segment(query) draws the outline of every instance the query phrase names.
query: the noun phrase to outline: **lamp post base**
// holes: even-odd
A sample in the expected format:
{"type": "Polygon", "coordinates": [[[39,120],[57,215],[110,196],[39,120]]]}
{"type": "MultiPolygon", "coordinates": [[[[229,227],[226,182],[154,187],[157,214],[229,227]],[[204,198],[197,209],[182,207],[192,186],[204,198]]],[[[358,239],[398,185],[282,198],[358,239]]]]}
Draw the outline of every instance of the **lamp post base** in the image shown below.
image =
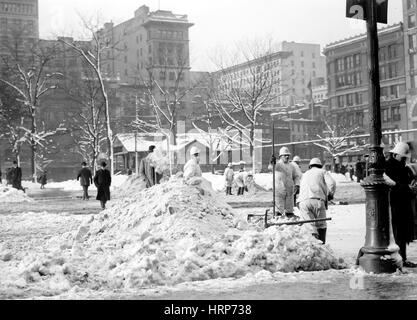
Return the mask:
{"type": "Polygon", "coordinates": [[[381,174],[370,174],[361,185],[365,189],[366,197],[366,239],[364,247],[360,249],[359,265],[363,268],[365,272],[371,273],[394,273],[397,269],[402,267],[402,260],[400,255],[398,254],[399,248],[395,243],[392,230],[389,206],[389,192],[390,188],[381,174]]]}

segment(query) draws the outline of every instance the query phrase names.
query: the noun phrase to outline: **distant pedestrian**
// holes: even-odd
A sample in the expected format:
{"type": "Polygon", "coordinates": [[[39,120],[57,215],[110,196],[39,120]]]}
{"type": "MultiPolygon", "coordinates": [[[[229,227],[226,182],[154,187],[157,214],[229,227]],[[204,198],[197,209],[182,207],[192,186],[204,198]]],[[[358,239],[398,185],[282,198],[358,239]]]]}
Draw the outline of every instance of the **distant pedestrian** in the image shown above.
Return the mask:
{"type": "Polygon", "coordinates": [[[146,184],[146,188],[150,188],[155,185],[159,183],[162,177],[163,176],[157,173],[153,163],[152,158],[154,155],[154,150],[157,148],[153,145],[149,147],[147,156],[141,160],[139,168],[139,174],[140,176],[146,184]]]}
{"type": "Polygon", "coordinates": [[[40,189],[45,189],[45,185],[47,184],[47,171],[45,170],[38,178],[38,182],[41,184],[40,189]]]}
{"type": "Polygon", "coordinates": [[[350,176],[350,180],[353,181],[355,180],[353,179],[354,173],[354,168],[352,164],[349,164],[348,169],[349,174],[350,176]]]}
{"type": "Polygon", "coordinates": [[[364,179],[365,175],[365,167],[366,165],[364,161],[363,161],[361,156],[360,156],[357,163],[356,162],[355,169],[355,173],[357,180],[358,184],[359,183],[364,179]]]}
{"type": "Polygon", "coordinates": [[[0,167],[0,184],[2,184],[2,172],[0,167]]]}
{"type": "Polygon", "coordinates": [[[21,183],[22,179],[22,171],[20,167],[18,165],[17,161],[13,161],[13,167],[12,167],[10,175],[12,187],[18,190],[20,190],[24,191],[24,190],[21,183]]]}
{"type": "Polygon", "coordinates": [[[6,185],[12,185],[12,174],[13,168],[8,168],[6,171],[6,185]]]}
{"type": "Polygon", "coordinates": [[[202,171],[199,164],[200,162],[200,151],[197,147],[193,147],[190,149],[190,153],[191,159],[185,164],[184,169],[184,173],[183,175],[185,180],[187,181],[195,177],[202,177],[202,171]]]}
{"type": "Polygon", "coordinates": [[[238,188],[238,196],[243,196],[245,192],[245,190],[248,191],[248,187],[250,183],[253,178],[253,176],[252,172],[241,171],[243,172],[239,172],[235,177],[235,183],[237,184],[238,188]]]}
{"type": "Polygon", "coordinates": [[[245,161],[240,161],[239,163],[240,167],[239,172],[244,172],[245,171],[245,167],[246,163],[245,161]]]}
{"type": "MultiPolygon", "coordinates": [[[[336,189],[336,183],[329,173],[323,169],[322,163],[320,159],[314,157],[310,162],[308,171],[303,176],[301,180],[299,200],[299,204],[300,212],[304,220],[326,219],[326,211],[328,208],[328,201],[332,200],[336,189]]],[[[315,222],[313,226],[313,235],[324,243],[326,243],[327,224],[326,221],[315,222]]]]}
{"type": "Polygon", "coordinates": [[[406,166],[407,159],[410,158],[410,152],[408,144],[400,141],[390,152],[392,156],[386,163],[386,175],[395,182],[395,186],[391,187],[390,195],[389,196],[392,218],[392,224],[395,241],[400,249],[400,254],[403,260],[403,265],[406,267],[417,267],[417,265],[407,260],[406,245],[413,241],[414,235],[414,220],[412,206],[412,199],[414,195],[410,186],[412,182],[413,178],[406,166]]]}
{"type": "Polygon", "coordinates": [[[98,170],[97,171],[93,180],[95,185],[97,188],[97,195],[96,200],[99,200],[101,204],[102,209],[106,209],[106,202],[110,200],[110,192],[111,180],[111,176],[110,172],[106,169],[107,165],[105,161],[102,161],[98,170]]]}
{"type": "Polygon", "coordinates": [[[231,163],[229,163],[227,168],[226,168],[224,173],[226,189],[226,195],[233,195],[232,192],[232,188],[234,180],[234,175],[233,164],[231,163]]]}
{"type": "Polygon", "coordinates": [[[80,181],[80,185],[82,186],[83,190],[83,200],[89,200],[88,190],[89,186],[93,183],[93,179],[91,170],[87,167],[87,163],[86,162],[82,162],[82,168],[78,173],[77,177],[77,181],[80,181]]]}

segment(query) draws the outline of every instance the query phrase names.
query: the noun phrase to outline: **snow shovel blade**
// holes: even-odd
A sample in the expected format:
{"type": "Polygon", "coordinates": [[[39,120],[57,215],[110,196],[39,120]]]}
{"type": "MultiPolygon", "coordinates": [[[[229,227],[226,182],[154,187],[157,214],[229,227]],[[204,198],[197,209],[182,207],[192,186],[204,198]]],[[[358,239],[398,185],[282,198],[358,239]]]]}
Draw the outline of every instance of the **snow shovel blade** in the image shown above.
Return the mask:
{"type": "Polygon", "coordinates": [[[309,223],[314,223],[324,221],[329,221],[333,219],[331,218],[321,218],[319,219],[308,220],[298,221],[285,222],[277,223],[268,223],[268,227],[271,226],[275,226],[292,225],[301,225],[309,223]]]}

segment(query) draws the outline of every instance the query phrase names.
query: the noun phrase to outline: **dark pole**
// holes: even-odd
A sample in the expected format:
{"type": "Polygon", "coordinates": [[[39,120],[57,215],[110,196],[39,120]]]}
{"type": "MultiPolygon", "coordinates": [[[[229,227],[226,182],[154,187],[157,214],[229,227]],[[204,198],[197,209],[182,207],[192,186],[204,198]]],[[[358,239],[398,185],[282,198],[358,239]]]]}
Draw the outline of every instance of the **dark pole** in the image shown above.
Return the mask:
{"type": "Polygon", "coordinates": [[[370,128],[369,169],[370,173],[361,184],[365,190],[366,196],[366,235],[365,244],[360,251],[359,264],[366,272],[381,273],[390,273],[395,272],[398,266],[395,262],[394,255],[398,254],[398,247],[390,245],[393,243],[391,221],[389,207],[389,187],[386,183],[383,177],[385,170],[385,159],[381,145],[382,139],[380,101],[379,62],[379,48],[377,28],[377,9],[375,0],[365,0],[367,16],[367,33],[369,88],[369,118],[370,128]]]}
{"type": "Polygon", "coordinates": [[[274,219],[276,216],[276,206],[275,187],[275,171],[276,167],[275,150],[275,125],[273,121],[272,124],[272,164],[273,170],[272,168],[273,174],[273,215],[274,219]]]}

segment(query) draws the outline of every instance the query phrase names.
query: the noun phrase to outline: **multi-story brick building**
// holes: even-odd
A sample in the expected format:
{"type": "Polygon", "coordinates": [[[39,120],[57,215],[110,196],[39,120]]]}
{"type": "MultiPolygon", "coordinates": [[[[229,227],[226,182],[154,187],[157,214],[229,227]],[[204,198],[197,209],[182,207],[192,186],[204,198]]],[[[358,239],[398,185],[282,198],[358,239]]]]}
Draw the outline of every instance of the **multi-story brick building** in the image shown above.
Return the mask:
{"type": "MultiPolygon", "coordinates": [[[[417,4],[416,0],[402,0],[403,5],[404,37],[405,57],[405,61],[407,96],[407,107],[408,129],[417,129],[417,24],[416,20],[417,10],[417,4]]],[[[415,132],[414,135],[409,135],[408,138],[413,140],[417,140],[417,135],[415,132]]]]}
{"type": "MultiPolygon", "coordinates": [[[[150,83],[157,88],[165,89],[170,92],[184,92],[190,83],[189,34],[189,28],[194,25],[188,21],[187,15],[174,14],[170,11],[158,10],[150,13],[148,6],[141,6],[135,13],[133,18],[118,25],[111,23],[104,24],[104,28],[98,33],[104,38],[109,45],[103,57],[103,70],[107,77],[118,79],[123,84],[143,86],[150,83]]],[[[185,95],[180,110],[183,113],[191,112],[191,97],[185,95]]],[[[154,90],[155,98],[158,103],[164,100],[159,94],[161,90],[154,90]]]]}
{"type": "Polygon", "coordinates": [[[321,53],[320,44],[313,44],[290,42],[285,41],[279,44],[279,50],[292,53],[287,58],[282,65],[282,70],[280,74],[280,105],[285,106],[291,106],[300,103],[302,103],[309,98],[310,93],[308,87],[308,85],[312,79],[326,76],[326,69],[325,58],[321,53]]]}
{"type": "MultiPolygon", "coordinates": [[[[11,55],[23,55],[27,54],[30,48],[39,38],[38,0],[0,0],[0,56],[11,55]]],[[[0,67],[2,62],[0,60],[0,67]]]]}
{"type": "MultiPolygon", "coordinates": [[[[359,35],[327,45],[324,49],[327,64],[328,100],[331,121],[339,126],[351,128],[358,127],[358,134],[369,132],[368,95],[367,50],[366,35],[359,35]]],[[[403,24],[399,23],[379,30],[379,52],[381,97],[382,131],[389,131],[408,128],[406,93],[406,67],[404,61],[404,39],[403,24]]],[[[389,138],[385,143],[390,144],[389,138]]]]}

